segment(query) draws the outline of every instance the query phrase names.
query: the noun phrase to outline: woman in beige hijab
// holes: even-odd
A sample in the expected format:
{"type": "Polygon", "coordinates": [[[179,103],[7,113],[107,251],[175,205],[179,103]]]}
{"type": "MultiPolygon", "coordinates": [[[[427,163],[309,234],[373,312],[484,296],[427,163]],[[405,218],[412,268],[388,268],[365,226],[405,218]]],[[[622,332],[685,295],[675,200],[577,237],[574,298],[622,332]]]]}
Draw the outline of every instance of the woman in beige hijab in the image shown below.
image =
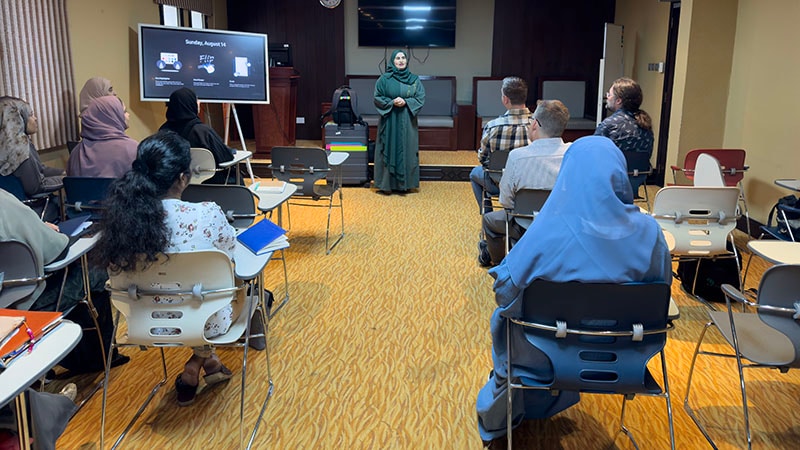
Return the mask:
{"type": "Polygon", "coordinates": [[[86,81],[79,94],[80,110],[81,115],[87,109],[92,99],[111,95],[115,96],[117,95],[113,88],[111,81],[102,77],[93,77],[86,81]]]}

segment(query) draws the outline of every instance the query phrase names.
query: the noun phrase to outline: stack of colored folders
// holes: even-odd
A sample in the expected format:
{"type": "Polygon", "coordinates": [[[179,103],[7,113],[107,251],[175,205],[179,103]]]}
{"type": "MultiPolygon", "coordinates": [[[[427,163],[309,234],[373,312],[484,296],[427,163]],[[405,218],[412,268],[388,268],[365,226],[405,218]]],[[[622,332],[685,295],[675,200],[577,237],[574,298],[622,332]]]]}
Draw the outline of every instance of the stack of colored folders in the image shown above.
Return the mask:
{"type": "Polygon", "coordinates": [[[58,312],[0,309],[0,368],[5,369],[17,358],[35,348],[36,342],[44,338],[48,332],[56,327],[62,319],[62,313],[58,312]]]}

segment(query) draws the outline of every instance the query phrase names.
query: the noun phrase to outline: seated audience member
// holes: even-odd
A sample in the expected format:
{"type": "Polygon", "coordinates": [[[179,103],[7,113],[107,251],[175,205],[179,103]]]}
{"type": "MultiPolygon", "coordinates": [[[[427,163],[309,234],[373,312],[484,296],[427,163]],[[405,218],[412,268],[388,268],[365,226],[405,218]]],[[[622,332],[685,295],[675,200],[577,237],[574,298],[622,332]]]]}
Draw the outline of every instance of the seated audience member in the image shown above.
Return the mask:
{"type": "Polygon", "coordinates": [[[610,138],[621,151],[626,152],[632,151],[652,154],[654,142],[651,119],[648,113],[640,109],[643,98],[642,90],[636,81],[628,78],[618,78],[606,94],[606,108],[613,113],[598,125],[594,134],[610,138]]]}
{"type": "MultiPolygon", "coordinates": [[[[219,206],[211,202],[193,203],[181,201],[181,194],[189,183],[191,157],[189,143],[174,132],[162,131],[143,140],[139,145],[136,159],[131,170],[111,185],[108,197],[109,207],[101,227],[103,234],[94,255],[97,262],[111,272],[136,271],[143,264],[155,261],[160,254],[216,248],[232,257],[236,241],[235,230],[227,221],[219,206]]],[[[213,349],[197,347],[175,382],[179,406],[186,406],[194,401],[199,383],[200,369],[204,370],[206,384],[213,384],[230,378],[232,372],[223,365],[213,349]]],[[[212,337],[226,333],[235,318],[232,306],[228,305],[213,315],[205,325],[205,336],[212,337]]]]}
{"type": "Polygon", "coordinates": [[[115,96],[105,96],[91,100],[88,106],[81,114],[81,140],[70,154],[67,166],[67,175],[72,176],[118,178],[130,169],[133,161],[136,157],[137,142],[124,133],[129,124],[129,115],[121,99],[115,96]]]}
{"type": "MultiPolygon", "coordinates": [[[[162,125],[161,130],[172,130],[188,141],[191,147],[198,147],[210,150],[218,167],[222,163],[232,160],[235,150],[228,147],[217,133],[209,126],[201,121],[198,115],[198,101],[195,93],[191,89],[182,88],[173,92],[170,96],[166,114],[167,121],[162,125]]],[[[224,184],[227,178],[227,174],[224,170],[217,173],[204,183],[211,184],[224,184]]]]}
{"type": "MultiPolygon", "coordinates": [[[[529,229],[499,265],[488,272],[495,278],[494,288],[497,307],[491,318],[493,370],[487,383],[479,392],[476,405],[480,435],[485,442],[506,435],[506,388],[507,366],[505,317],[521,317],[524,290],[537,278],[557,282],[632,283],[671,283],[671,269],[670,256],[661,229],[652,217],[644,214],[634,205],[624,157],[612,141],[604,137],[590,136],[576,140],[565,154],[557,180],[548,201],[529,229]]],[[[560,392],[557,396],[547,391],[515,390],[513,423],[518,424],[524,419],[547,418],[577,403],[580,399],[577,392],[560,392]]],[[[545,382],[553,377],[552,367],[547,356],[537,349],[530,349],[516,359],[519,372],[514,374],[545,382]]],[[[524,334],[516,332],[509,338],[521,342],[525,340],[524,334]]]]}
{"type": "MultiPolygon", "coordinates": [[[[569,111],[560,100],[540,100],[528,126],[528,134],[531,144],[511,151],[508,158],[500,183],[500,202],[505,209],[514,209],[515,193],[523,189],[552,189],[559,171],[563,156],[569,146],[560,138],[569,120],[569,111]]],[[[505,255],[505,243],[506,211],[493,211],[485,213],[482,220],[485,239],[479,246],[480,253],[479,260],[482,266],[497,265],[505,255]]],[[[509,237],[514,243],[525,231],[513,221],[509,227],[509,237]]]]}
{"type": "MultiPolygon", "coordinates": [[[[74,401],[77,394],[77,386],[73,383],[68,383],[58,394],[42,392],[29,388],[24,392],[28,406],[28,412],[32,426],[31,435],[28,437],[36,450],[54,450],[58,439],[66,428],[70,419],[77,409],[74,401]]],[[[19,450],[19,438],[17,434],[17,425],[16,408],[12,402],[0,408],[0,450],[19,450]]]]}
{"type": "MultiPolygon", "coordinates": [[[[70,241],[69,237],[59,232],[57,226],[41,221],[34,211],[27,207],[11,194],[0,189],[0,242],[13,240],[23,242],[31,248],[36,258],[43,266],[60,259],[66,255],[70,241]]],[[[44,286],[32,294],[36,299],[28,309],[34,310],[49,311],[68,311],[84,298],[83,276],[80,261],[72,262],[67,271],[60,302],[59,297],[65,270],[54,272],[47,280],[44,286]]],[[[97,337],[94,332],[86,332],[77,347],[60,364],[74,373],[100,371],[104,368],[99,356],[97,337]]],[[[103,270],[90,269],[89,277],[92,300],[99,314],[98,319],[104,339],[105,350],[108,351],[112,329],[109,295],[105,288],[107,273],[103,270]]],[[[87,316],[85,308],[79,306],[70,318],[86,327],[94,326],[94,322],[87,316]]],[[[126,363],[130,358],[115,353],[111,364],[115,366],[126,363]]]]}
{"type": "Polygon", "coordinates": [[[490,121],[483,126],[482,136],[478,155],[480,164],[473,169],[470,174],[472,188],[482,214],[492,210],[491,202],[484,198],[483,190],[485,187],[487,194],[497,195],[500,189],[485,171],[494,152],[507,152],[513,149],[529,144],[526,128],[531,114],[525,104],[528,92],[527,82],[519,77],[508,77],[503,80],[501,91],[501,101],[508,111],[503,115],[490,121]]]}
{"type": "Polygon", "coordinates": [[[115,96],[117,95],[113,88],[111,81],[102,77],[93,77],[86,81],[79,95],[79,101],[80,115],[88,108],[91,100],[106,96],[115,96]]]}
{"type": "Polygon", "coordinates": [[[0,175],[7,175],[12,174],[19,179],[27,196],[33,196],[37,194],[56,190],[62,186],[63,170],[46,166],[41,161],[30,136],[38,132],[39,127],[37,118],[29,104],[23,100],[13,97],[5,96],[0,98],[0,175]]]}

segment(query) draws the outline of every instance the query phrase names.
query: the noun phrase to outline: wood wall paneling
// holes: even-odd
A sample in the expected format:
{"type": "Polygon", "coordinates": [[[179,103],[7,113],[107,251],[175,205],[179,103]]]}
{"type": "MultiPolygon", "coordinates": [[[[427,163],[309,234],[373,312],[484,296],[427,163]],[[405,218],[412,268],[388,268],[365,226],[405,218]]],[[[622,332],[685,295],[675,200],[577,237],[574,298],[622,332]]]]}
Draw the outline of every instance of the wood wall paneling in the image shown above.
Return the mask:
{"type": "Polygon", "coordinates": [[[556,2],[548,0],[507,0],[495,2],[493,46],[492,53],[492,76],[502,77],[512,75],[523,77],[529,84],[528,105],[534,105],[539,96],[538,81],[540,77],[564,77],[585,79],[587,83],[586,114],[593,114],[596,108],[599,61],[602,57],[604,23],[614,21],[615,0],[586,1],[582,0],[563,0],[556,2]]]}
{"type": "MultiPolygon", "coordinates": [[[[303,2],[292,0],[266,0],[258,2],[243,2],[239,0],[228,0],[228,25],[231,30],[266,33],[270,43],[289,43],[292,50],[293,64],[300,77],[297,92],[297,117],[302,117],[306,123],[296,125],[296,139],[321,139],[321,123],[318,111],[321,99],[329,98],[334,89],[344,81],[344,8],[340,7],[332,9],[324,8],[317,2],[303,2]]],[[[245,117],[248,113],[240,111],[242,120],[253,120],[245,117]]],[[[295,121],[294,117],[287,120],[295,121]]]]}

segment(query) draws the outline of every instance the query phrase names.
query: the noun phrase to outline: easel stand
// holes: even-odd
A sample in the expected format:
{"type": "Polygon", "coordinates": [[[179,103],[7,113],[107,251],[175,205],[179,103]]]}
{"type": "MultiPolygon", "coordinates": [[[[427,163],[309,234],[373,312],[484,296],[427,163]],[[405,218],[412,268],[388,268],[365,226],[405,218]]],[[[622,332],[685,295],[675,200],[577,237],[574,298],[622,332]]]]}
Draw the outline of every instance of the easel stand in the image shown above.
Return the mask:
{"type": "MultiPolygon", "coordinates": [[[[227,146],[229,142],[230,126],[230,113],[233,112],[234,119],[243,151],[247,151],[246,144],[243,134],[239,118],[234,103],[223,103],[224,127],[224,142],[227,146]]],[[[245,161],[246,167],[252,183],[255,183],[255,179],[250,160],[252,158],[247,158],[245,161]]]]}

